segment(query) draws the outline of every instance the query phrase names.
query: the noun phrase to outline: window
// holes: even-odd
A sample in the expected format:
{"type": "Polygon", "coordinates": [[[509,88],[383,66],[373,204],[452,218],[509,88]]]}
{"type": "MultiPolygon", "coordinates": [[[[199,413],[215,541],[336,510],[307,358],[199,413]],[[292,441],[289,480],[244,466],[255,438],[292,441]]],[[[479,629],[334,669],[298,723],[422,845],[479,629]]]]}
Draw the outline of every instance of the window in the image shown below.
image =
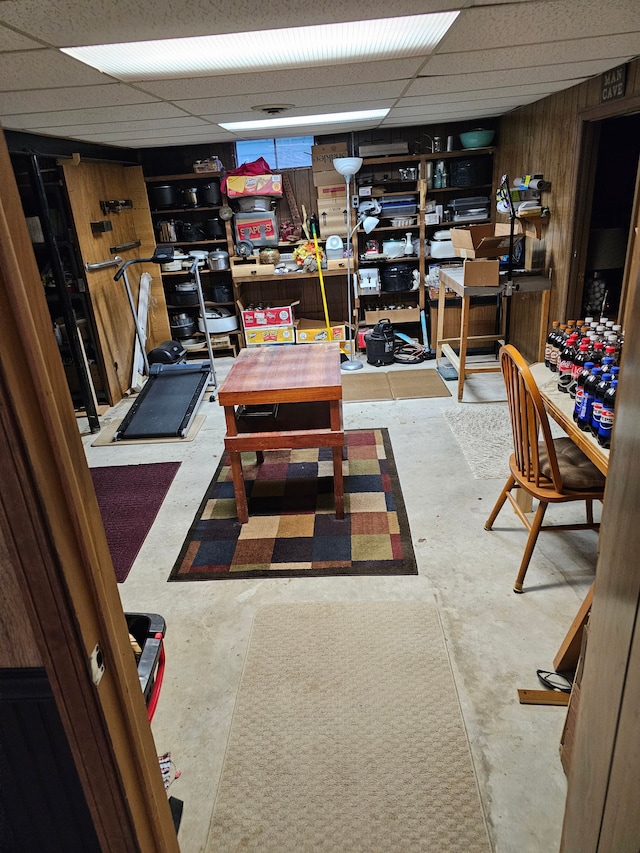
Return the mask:
{"type": "Polygon", "coordinates": [[[248,162],[252,162],[260,157],[264,158],[272,169],[277,170],[304,167],[309,168],[311,164],[311,148],[314,143],[314,136],[239,141],[235,143],[236,147],[236,160],[238,165],[248,162]]]}

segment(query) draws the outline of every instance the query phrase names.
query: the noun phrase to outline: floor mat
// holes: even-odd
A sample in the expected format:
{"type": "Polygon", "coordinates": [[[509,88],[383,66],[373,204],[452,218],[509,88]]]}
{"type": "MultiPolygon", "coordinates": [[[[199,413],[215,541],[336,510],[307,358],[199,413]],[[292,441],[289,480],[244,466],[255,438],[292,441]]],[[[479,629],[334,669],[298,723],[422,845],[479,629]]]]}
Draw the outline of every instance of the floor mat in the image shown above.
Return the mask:
{"type": "Polygon", "coordinates": [[[406,399],[436,397],[450,397],[451,393],[445,383],[436,370],[432,369],[412,370],[389,371],[387,375],[394,399],[406,399]]]}
{"type": "Polygon", "coordinates": [[[166,437],[142,439],[125,439],[117,441],[113,440],[114,435],[123,420],[119,419],[105,426],[91,444],[92,447],[105,446],[115,447],[123,445],[155,444],[176,442],[181,443],[193,441],[206,419],[206,415],[201,414],[196,415],[185,437],[184,438],[174,437],[166,437]]]}
{"type": "Polygon", "coordinates": [[[152,526],[180,466],[181,462],[169,462],[134,465],[95,467],[90,469],[116,576],[118,583],[125,580],[138,553],[152,526]]]}
{"type": "Polygon", "coordinates": [[[437,609],[421,601],[276,603],[257,610],[236,703],[205,853],[277,851],[281,853],[344,853],[348,851],[384,851],[388,853],[490,853],[490,845],[462,715],[437,609]]]}
{"type": "Polygon", "coordinates": [[[505,481],[509,475],[509,458],[513,450],[513,440],[507,403],[490,403],[488,404],[468,405],[446,410],[443,414],[476,479],[501,479],[505,481]]]}
{"type": "Polygon", "coordinates": [[[343,397],[344,402],[357,402],[451,396],[451,393],[435,369],[417,369],[411,370],[403,369],[391,370],[372,373],[352,373],[342,375],[343,397]]]}
{"type": "Polygon", "coordinates": [[[404,574],[417,574],[417,569],[408,522],[387,429],[349,431],[345,433],[347,458],[344,462],[345,519],[336,520],[334,505],[332,448],[268,451],[262,464],[257,466],[254,453],[243,454],[243,467],[248,498],[249,520],[245,525],[238,524],[229,456],[224,455],[195,518],[169,579],[185,581],[255,577],[404,574]]]}

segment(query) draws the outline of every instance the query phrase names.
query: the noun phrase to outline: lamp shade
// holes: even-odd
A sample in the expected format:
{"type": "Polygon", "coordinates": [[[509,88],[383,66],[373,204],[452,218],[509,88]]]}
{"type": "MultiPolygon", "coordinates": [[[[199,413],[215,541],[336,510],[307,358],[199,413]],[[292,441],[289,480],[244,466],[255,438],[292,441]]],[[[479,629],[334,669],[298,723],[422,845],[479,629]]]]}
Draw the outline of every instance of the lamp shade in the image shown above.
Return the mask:
{"type": "Polygon", "coordinates": [[[333,161],[333,166],[339,174],[345,177],[354,175],[358,172],[362,165],[363,159],[359,157],[347,157],[345,158],[335,158],[333,161]]]}

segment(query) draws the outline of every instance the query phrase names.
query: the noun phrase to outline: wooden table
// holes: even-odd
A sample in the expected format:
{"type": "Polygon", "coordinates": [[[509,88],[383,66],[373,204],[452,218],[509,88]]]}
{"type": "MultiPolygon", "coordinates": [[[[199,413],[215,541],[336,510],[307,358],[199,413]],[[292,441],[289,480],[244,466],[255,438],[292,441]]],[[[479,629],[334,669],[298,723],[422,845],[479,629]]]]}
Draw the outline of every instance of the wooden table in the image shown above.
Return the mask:
{"type": "MultiPolygon", "coordinates": [[[[458,401],[462,400],[466,375],[474,373],[500,372],[500,362],[466,364],[466,355],[469,342],[478,342],[505,341],[505,328],[506,310],[501,311],[502,321],[500,331],[494,335],[468,336],[470,305],[472,296],[501,296],[503,300],[513,297],[505,296],[506,282],[494,287],[486,286],[465,286],[463,280],[463,267],[458,267],[440,268],[439,277],[438,321],[436,339],[436,358],[440,358],[443,352],[458,372],[458,401]],[[460,335],[454,338],[444,338],[445,299],[447,287],[454,291],[462,300],[460,335]],[[452,349],[451,343],[459,343],[459,354],[452,349]]],[[[518,289],[513,291],[524,293],[542,291],[539,334],[540,348],[544,343],[546,332],[551,283],[550,279],[539,276],[521,276],[513,281],[518,289]]]]}
{"type": "Polygon", "coordinates": [[[224,407],[226,426],[225,447],[230,455],[238,518],[241,524],[248,522],[248,507],[241,458],[242,451],[255,451],[258,462],[263,461],[263,451],[296,448],[333,447],[334,491],[336,518],[344,519],[344,490],[342,468],[344,433],[342,414],[342,392],[339,343],[322,343],[290,346],[267,346],[245,349],[240,352],[218,392],[219,403],[224,407]]]}
{"type": "MultiPolygon", "coordinates": [[[[574,400],[570,396],[557,390],[557,373],[553,373],[542,363],[537,363],[530,366],[530,370],[537,385],[548,413],[603,474],[608,475],[609,450],[601,447],[594,436],[579,429],[573,419],[574,400]]],[[[594,583],[590,588],[569,629],[553,661],[555,670],[560,672],[575,670],[577,664],[581,646],[583,629],[588,617],[593,599],[594,583]]]]}

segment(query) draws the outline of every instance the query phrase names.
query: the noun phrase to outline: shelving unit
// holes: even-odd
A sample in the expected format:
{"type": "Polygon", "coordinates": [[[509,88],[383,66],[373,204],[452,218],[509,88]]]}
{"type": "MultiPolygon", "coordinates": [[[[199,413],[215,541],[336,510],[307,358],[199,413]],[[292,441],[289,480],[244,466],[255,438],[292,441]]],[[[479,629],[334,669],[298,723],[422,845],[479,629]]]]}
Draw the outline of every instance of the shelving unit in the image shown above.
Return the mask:
{"type": "MultiPolygon", "coordinates": [[[[177,193],[186,188],[193,188],[197,191],[208,185],[217,184],[219,190],[220,171],[179,174],[145,177],[150,199],[150,211],[158,241],[168,243],[185,254],[194,248],[209,251],[220,249],[232,255],[233,238],[229,222],[221,220],[218,215],[226,200],[219,192],[220,204],[189,204],[159,207],[154,200],[153,185],[166,184],[174,188],[177,193]],[[169,222],[175,232],[176,240],[163,239],[162,222],[169,222]],[[185,224],[192,231],[193,239],[184,239],[185,224]],[[212,236],[218,231],[221,236],[212,236]]],[[[195,298],[192,304],[175,304],[175,285],[193,280],[188,267],[180,270],[161,270],[172,334],[180,341],[180,334],[172,322],[178,314],[192,316],[196,328],[182,339],[187,341],[186,347],[188,352],[200,356],[207,351],[205,334],[198,329],[200,310],[195,298]]],[[[222,270],[210,270],[205,266],[199,270],[206,304],[227,309],[237,316],[234,289],[229,268],[222,270]],[[228,291],[224,299],[216,298],[216,289],[228,291]]],[[[235,355],[243,343],[241,324],[239,320],[237,329],[210,335],[213,350],[231,350],[235,355]]]]}
{"type": "Polygon", "coordinates": [[[358,321],[369,325],[386,316],[395,324],[415,324],[420,322],[420,311],[425,310],[429,315],[428,268],[430,263],[446,263],[448,259],[432,259],[426,246],[436,231],[459,225],[492,221],[493,212],[491,182],[494,147],[413,155],[366,158],[356,177],[358,192],[364,187],[370,187],[370,196],[359,195],[361,202],[366,202],[369,197],[383,204],[383,212],[377,215],[381,224],[368,235],[360,229],[353,235],[354,271],[357,276],[361,268],[378,268],[382,287],[378,293],[364,293],[358,277],[358,296],[355,306],[358,321]],[[443,215],[449,203],[456,199],[471,197],[481,193],[489,199],[489,216],[457,222],[442,220],[436,224],[425,224],[428,201],[443,205],[443,215]],[[471,161],[469,172],[477,171],[482,179],[477,183],[465,182],[464,186],[455,185],[434,189],[427,175],[440,160],[450,169],[452,162],[471,161]],[[393,258],[367,255],[365,249],[367,242],[377,240],[382,255],[382,243],[393,238],[406,241],[408,232],[414,235],[414,253],[393,258]],[[386,290],[384,285],[385,271],[392,264],[406,264],[408,281],[411,267],[418,271],[419,281],[417,289],[413,288],[386,290]],[[415,198],[415,215],[414,223],[408,225],[391,225],[387,203],[403,197],[415,198]]]}

